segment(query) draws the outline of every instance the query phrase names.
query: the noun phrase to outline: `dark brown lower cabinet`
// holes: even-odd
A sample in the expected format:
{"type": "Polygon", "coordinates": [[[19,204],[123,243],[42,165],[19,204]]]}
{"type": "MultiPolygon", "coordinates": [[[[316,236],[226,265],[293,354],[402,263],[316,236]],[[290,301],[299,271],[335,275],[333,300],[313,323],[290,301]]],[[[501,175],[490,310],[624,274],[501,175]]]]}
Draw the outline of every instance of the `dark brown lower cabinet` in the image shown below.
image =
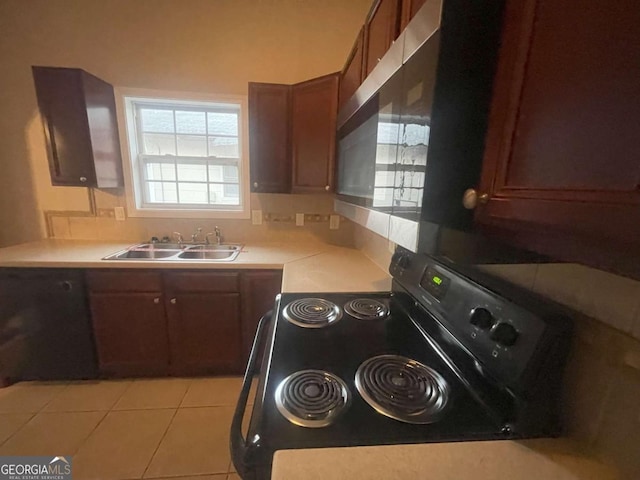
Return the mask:
{"type": "Polygon", "coordinates": [[[274,307],[275,297],[281,292],[282,276],[282,271],[276,270],[266,270],[262,271],[251,271],[243,274],[241,285],[242,298],[244,299],[242,303],[242,364],[246,365],[251,349],[259,320],[263,315],[274,307]]]}
{"type": "Polygon", "coordinates": [[[239,293],[180,293],[167,300],[170,372],[174,374],[181,375],[212,373],[235,373],[241,370],[240,356],[241,352],[240,297],[239,293]]]}
{"type": "Polygon", "coordinates": [[[275,297],[280,291],[282,272],[277,270],[217,271],[92,270],[86,273],[99,362],[100,373],[104,376],[144,376],[220,374],[237,374],[243,372],[259,318],[273,306],[275,297]]]}
{"type": "Polygon", "coordinates": [[[164,375],[168,373],[168,341],[163,299],[161,292],[137,293],[111,292],[90,292],[91,313],[96,342],[100,371],[103,375],[128,376],[164,375]]]}

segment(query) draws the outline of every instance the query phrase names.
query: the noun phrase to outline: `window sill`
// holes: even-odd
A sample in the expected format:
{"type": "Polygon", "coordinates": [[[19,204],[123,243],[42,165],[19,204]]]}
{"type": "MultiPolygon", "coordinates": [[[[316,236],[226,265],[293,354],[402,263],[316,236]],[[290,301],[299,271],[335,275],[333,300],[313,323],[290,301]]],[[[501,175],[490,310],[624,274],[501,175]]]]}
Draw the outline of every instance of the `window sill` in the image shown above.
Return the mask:
{"type": "Polygon", "coordinates": [[[250,219],[250,212],[247,210],[224,210],[202,209],[158,209],[146,208],[142,209],[134,208],[129,208],[128,216],[134,218],[191,218],[202,219],[206,218],[227,219],[250,219]]]}

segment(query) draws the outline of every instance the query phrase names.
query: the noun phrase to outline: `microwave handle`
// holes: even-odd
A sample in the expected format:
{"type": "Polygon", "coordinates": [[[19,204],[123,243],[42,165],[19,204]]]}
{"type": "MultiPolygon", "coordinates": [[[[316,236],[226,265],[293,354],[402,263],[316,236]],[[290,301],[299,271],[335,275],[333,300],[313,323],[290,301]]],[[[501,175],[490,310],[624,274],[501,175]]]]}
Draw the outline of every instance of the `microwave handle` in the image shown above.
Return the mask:
{"type": "Polygon", "coordinates": [[[254,339],[243,381],[241,390],[232,421],[230,433],[230,451],[233,463],[242,478],[246,478],[251,463],[250,458],[252,448],[257,447],[260,439],[245,439],[242,433],[242,423],[246,408],[249,394],[253,378],[256,372],[257,362],[259,354],[258,350],[262,342],[262,338],[265,333],[273,315],[273,311],[270,310],[260,319],[254,339]]]}

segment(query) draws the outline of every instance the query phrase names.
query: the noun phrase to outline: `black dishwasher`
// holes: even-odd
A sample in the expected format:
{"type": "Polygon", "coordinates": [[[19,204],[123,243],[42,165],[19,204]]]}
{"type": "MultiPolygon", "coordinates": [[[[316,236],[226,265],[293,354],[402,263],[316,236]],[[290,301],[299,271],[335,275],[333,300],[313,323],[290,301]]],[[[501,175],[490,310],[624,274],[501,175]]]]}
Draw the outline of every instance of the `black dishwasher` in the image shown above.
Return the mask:
{"type": "Polygon", "coordinates": [[[61,269],[32,269],[6,268],[0,270],[0,383],[21,380],[53,380],[95,378],[98,374],[95,346],[86,296],[83,272],[79,270],[61,269]]]}

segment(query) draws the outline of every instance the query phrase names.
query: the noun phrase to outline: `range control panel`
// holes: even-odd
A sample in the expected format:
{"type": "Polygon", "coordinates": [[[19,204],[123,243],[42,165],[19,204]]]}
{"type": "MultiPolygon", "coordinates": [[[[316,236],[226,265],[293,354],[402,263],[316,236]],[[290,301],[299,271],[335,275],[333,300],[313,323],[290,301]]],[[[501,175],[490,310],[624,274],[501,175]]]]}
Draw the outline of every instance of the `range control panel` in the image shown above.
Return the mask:
{"type": "MultiPolygon", "coordinates": [[[[392,261],[390,272],[394,277],[426,310],[430,312],[495,376],[508,384],[517,383],[525,369],[533,361],[544,361],[533,358],[547,326],[545,321],[535,314],[499,296],[482,286],[444,266],[428,256],[408,253],[403,253],[402,266],[392,261]]],[[[397,254],[395,260],[401,257],[397,254]]]]}

